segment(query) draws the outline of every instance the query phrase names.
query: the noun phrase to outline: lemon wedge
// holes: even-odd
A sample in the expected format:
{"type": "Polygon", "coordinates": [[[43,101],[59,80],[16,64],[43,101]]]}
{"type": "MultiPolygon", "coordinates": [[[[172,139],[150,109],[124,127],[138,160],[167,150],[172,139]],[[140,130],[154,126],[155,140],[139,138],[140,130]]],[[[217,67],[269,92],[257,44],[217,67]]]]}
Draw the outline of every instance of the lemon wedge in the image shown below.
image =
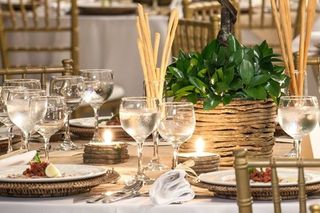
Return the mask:
{"type": "Polygon", "coordinates": [[[46,176],[50,178],[57,177],[61,177],[61,173],[60,172],[54,164],[51,163],[46,167],[45,172],[46,176]]]}

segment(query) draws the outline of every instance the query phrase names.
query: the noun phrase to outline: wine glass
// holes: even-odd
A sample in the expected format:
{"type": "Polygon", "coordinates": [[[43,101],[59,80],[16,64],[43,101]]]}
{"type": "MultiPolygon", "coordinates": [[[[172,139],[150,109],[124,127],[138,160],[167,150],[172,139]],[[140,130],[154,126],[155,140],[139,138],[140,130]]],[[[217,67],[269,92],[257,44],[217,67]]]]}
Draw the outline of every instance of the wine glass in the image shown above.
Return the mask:
{"type": "Polygon", "coordinates": [[[25,89],[23,90],[13,90],[9,91],[7,102],[7,107],[8,115],[11,121],[22,131],[24,138],[23,145],[22,143],[21,149],[28,149],[29,151],[29,146],[28,142],[30,138],[30,134],[31,134],[34,128],[36,122],[40,120],[45,114],[45,105],[40,105],[37,107],[32,107],[30,104],[30,98],[37,96],[45,95],[45,91],[37,89],[25,89]]]}
{"type": "Polygon", "coordinates": [[[36,108],[40,106],[41,107],[42,107],[44,103],[46,111],[45,112],[45,116],[41,119],[35,124],[35,129],[38,133],[42,135],[44,139],[45,157],[46,161],[49,162],[49,143],[50,137],[60,129],[63,127],[65,121],[66,113],[66,104],[63,96],[39,96],[37,97],[32,97],[30,101],[30,106],[36,108]]]}
{"type": "Polygon", "coordinates": [[[12,143],[13,133],[12,133],[14,125],[11,121],[8,116],[7,108],[6,103],[7,105],[7,101],[8,95],[10,90],[19,89],[25,89],[24,87],[10,86],[3,86],[1,87],[0,88],[0,122],[4,124],[7,128],[8,144],[7,153],[9,153],[13,151],[12,143]]]}
{"type": "Polygon", "coordinates": [[[316,96],[281,96],[278,109],[278,118],[280,125],[284,131],[294,139],[294,148],[288,153],[287,157],[297,157],[297,158],[301,157],[301,141],[302,137],[308,134],[315,128],[318,123],[318,102],[316,96]]]}
{"type": "Polygon", "coordinates": [[[106,101],[111,95],[113,90],[113,74],[112,70],[106,69],[87,69],[85,70],[80,70],[81,76],[85,77],[84,78],[84,85],[83,100],[87,103],[93,108],[94,112],[95,121],[94,128],[94,133],[93,137],[89,143],[96,142],[101,142],[103,141],[98,132],[98,128],[99,110],[100,108],[106,101]]]}
{"type": "Polygon", "coordinates": [[[70,129],[69,124],[70,116],[73,110],[74,110],[78,107],[82,100],[81,96],[83,89],[83,77],[79,76],[53,76],[50,82],[50,95],[53,96],[63,96],[65,100],[67,107],[67,118],[65,124],[65,133],[63,142],[60,144],[60,148],[65,151],[70,150],[76,149],[77,147],[72,141],[70,135],[70,129]]]}
{"type": "Polygon", "coordinates": [[[6,79],[3,85],[6,86],[17,86],[24,87],[30,89],[41,89],[41,84],[39,79],[6,79]]]}
{"type": "MultiPolygon", "coordinates": [[[[165,81],[161,80],[152,80],[148,81],[144,81],[144,87],[145,94],[147,97],[158,98],[159,100],[160,105],[165,97],[164,96],[163,90],[165,87],[165,81]]],[[[159,139],[159,134],[157,130],[156,130],[152,133],[153,147],[153,156],[152,158],[145,169],[152,171],[160,171],[166,169],[166,166],[160,163],[158,146],[160,138],[159,139]]]]}
{"type": "Polygon", "coordinates": [[[155,98],[143,97],[128,97],[123,99],[122,97],[119,112],[121,125],[124,130],[135,140],[137,144],[138,158],[138,170],[136,175],[136,179],[141,180],[148,182],[150,179],[143,173],[142,166],[142,158],[143,144],[145,140],[151,133],[155,131],[159,123],[160,114],[159,111],[159,100],[155,98]]]}
{"type": "Polygon", "coordinates": [[[174,168],[178,165],[178,153],[180,145],[189,139],[192,135],[194,131],[195,127],[195,116],[193,104],[189,102],[165,102],[160,105],[161,115],[160,123],[158,129],[161,136],[163,138],[172,145],[174,150],[173,155],[173,164],[174,168]]]}

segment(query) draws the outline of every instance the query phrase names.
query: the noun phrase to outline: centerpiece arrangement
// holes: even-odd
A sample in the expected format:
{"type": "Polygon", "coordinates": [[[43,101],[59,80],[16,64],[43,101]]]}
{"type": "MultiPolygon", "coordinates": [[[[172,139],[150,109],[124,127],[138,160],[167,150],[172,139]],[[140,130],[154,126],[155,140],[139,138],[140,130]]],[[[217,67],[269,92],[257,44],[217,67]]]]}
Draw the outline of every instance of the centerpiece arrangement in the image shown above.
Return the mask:
{"type": "Polygon", "coordinates": [[[281,61],[265,41],[251,48],[241,45],[233,35],[229,34],[223,42],[219,39],[214,40],[205,47],[201,53],[184,53],[182,50],[175,62],[171,64],[168,68],[166,77],[167,81],[167,95],[172,97],[176,100],[180,100],[185,99],[195,104],[196,118],[196,129],[192,138],[181,146],[181,152],[187,152],[194,151],[195,142],[200,136],[206,141],[206,149],[217,153],[221,155],[221,166],[232,166],[233,158],[232,150],[242,147],[248,149],[249,154],[264,157],[271,155],[274,142],[275,121],[276,113],[276,104],[282,93],[283,89],[287,88],[289,82],[289,78],[284,72],[284,67],[280,65],[281,61]]]}

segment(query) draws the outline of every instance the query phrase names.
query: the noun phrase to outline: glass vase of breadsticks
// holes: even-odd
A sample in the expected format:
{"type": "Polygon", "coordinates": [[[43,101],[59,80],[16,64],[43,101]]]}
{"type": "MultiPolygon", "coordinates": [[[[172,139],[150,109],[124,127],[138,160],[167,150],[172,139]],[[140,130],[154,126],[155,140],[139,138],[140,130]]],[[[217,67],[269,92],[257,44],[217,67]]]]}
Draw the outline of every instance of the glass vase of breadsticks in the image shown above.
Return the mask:
{"type": "MultiPolygon", "coordinates": [[[[305,96],[304,85],[307,67],[308,50],[310,45],[311,34],[314,21],[317,0],[301,0],[298,13],[298,17],[300,17],[300,22],[295,24],[300,24],[298,29],[300,37],[299,42],[299,51],[296,63],[294,63],[292,44],[293,33],[291,28],[292,24],[290,13],[291,9],[289,0],[280,0],[282,1],[271,0],[271,5],[280,43],[281,51],[286,72],[290,77],[290,85],[289,92],[290,96],[281,97],[280,106],[278,112],[281,126],[287,134],[291,135],[295,140],[294,145],[294,149],[289,152],[295,154],[288,154],[292,157],[301,158],[300,154],[301,138],[291,132],[295,129],[302,132],[307,129],[309,130],[304,133],[308,134],[311,130],[310,124],[316,123],[310,119],[316,116],[314,110],[306,110],[311,106],[306,106],[309,99],[315,104],[312,105],[315,110],[318,111],[318,106],[316,97],[311,97],[305,96]],[[282,111],[285,102],[286,111],[300,109],[305,113],[303,115],[298,114],[302,118],[297,120],[295,116],[286,121],[282,111]],[[298,66],[295,68],[294,64],[298,66]]],[[[282,79],[274,79],[278,81],[282,79]]],[[[316,125],[312,125],[313,129],[316,125]]]]}
{"type": "MultiPolygon", "coordinates": [[[[152,43],[152,36],[150,31],[149,18],[142,7],[139,3],[138,8],[138,13],[136,25],[138,33],[138,38],[137,42],[144,79],[145,85],[145,93],[147,97],[160,99],[160,105],[163,100],[164,89],[165,81],[165,76],[167,67],[170,60],[170,53],[178,23],[178,12],[176,9],[172,10],[170,16],[168,24],[167,33],[165,38],[165,42],[164,46],[162,50],[162,55],[160,60],[158,60],[158,54],[161,36],[157,31],[154,35],[154,40],[152,43]]],[[[152,160],[149,163],[147,169],[152,171],[163,170],[167,166],[162,165],[159,160],[158,145],[159,139],[159,135],[157,129],[153,134],[154,151],[152,160]]]]}

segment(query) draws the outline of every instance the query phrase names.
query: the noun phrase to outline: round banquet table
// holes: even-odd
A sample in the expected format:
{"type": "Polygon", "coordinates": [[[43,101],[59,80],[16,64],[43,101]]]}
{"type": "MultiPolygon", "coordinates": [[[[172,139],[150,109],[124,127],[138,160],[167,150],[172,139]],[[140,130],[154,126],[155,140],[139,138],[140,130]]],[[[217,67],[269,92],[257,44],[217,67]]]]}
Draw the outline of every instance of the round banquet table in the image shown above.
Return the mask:
{"type": "MultiPolygon", "coordinates": [[[[114,167],[115,170],[120,173],[122,177],[117,184],[103,184],[94,188],[88,193],[65,197],[47,198],[20,198],[0,197],[0,203],[1,213],[22,213],[20,212],[41,213],[45,212],[48,213],[102,213],[142,213],[161,213],[165,212],[186,213],[201,213],[205,212],[216,213],[234,213],[238,211],[236,201],[214,197],[207,190],[196,187],[192,187],[196,194],[195,200],[181,204],[177,204],[154,206],[148,197],[138,197],[109,204],[103,204],[101,201],[94,204],[88,204],[84,201],[90,195],[95,195],[107,190],[115,190],[122,186],[121,182],[129,176],[134,174],[136,170],[137,159],[135,146],[129,145],[129,150],[130,158],[128,162],[122,164],[110,165],[106,165],[106,168],[114,167]]],[[[50,153],[51,161],[55,163],[82,164],[82,150],[65,152],[59,151],[54,151],[50,153]]],[[[273,212],[273,206],[271,201],[254,201],[253,208],[254,212],[265,213],[273,212]]],[[[169,166],[172,159],[172,148],[169,146],[160,146],[160,156],[163,163],[169,166]]],[[[287,213],[291,213],[298,212],[298,204],[297,200],[282,201],[282,212],[287,213]]],[[[282,155],[290,149],[292,145],[287,143],[276,143],[274,150],[274,155],[282,155]]],[[[152,155],[152,146],[144,146],[144,163],[148,162],[152,155]]],[[[314,198],[309,198],[307,204],[308,206],[316,203],[320,203],[320,199],[316,197],[314,198]]],[[[141,191],[147,191],[149,187],[144,187],[141,191]]],[[[84,143],[88,141],[78,141],[75,143],[84,143]]],[[[157,173],[149,173],[147,174],[157,176],[157,173]]],[[[37,146],[42,145],[37,143],[37,146]]]]}
{"type": "MultiPolygon", "coordinates": [[[[80,56],[80,69],[91,68],[108,68],[114,70],[114,79],[115,83],[123,88],[126,96],[138,96],[143,94],[143,77],[137,45],[136,15],[120,15],[114,16],[100,15],[79,15],[79,34],[80,56]]],[[[68,33],[63,33],[39,34],[19,33],[18,35],[9,34],[9,42],[18,46],[23,43],[27,43],[31,45],[44,46],[52,43],[61,45],[70,41],[70,37],[68,33]]],[[[12,64],[21,65],[31,64],[34,65],[56,65],[64,58],[70,58],[69,53],[58,53],[17,53],[12,56],[12,64]]],[[[160,47],[163,46],[167,28],[167,16],[153,15],[150,18],[150,25],[152,36],[156,32],[161,33],[161,40],[160,47]]],[[[70,19],[66,15],[65,20],[70,19]]],[[[158,57],[161,58],[161,50],[158,57]]]]}

